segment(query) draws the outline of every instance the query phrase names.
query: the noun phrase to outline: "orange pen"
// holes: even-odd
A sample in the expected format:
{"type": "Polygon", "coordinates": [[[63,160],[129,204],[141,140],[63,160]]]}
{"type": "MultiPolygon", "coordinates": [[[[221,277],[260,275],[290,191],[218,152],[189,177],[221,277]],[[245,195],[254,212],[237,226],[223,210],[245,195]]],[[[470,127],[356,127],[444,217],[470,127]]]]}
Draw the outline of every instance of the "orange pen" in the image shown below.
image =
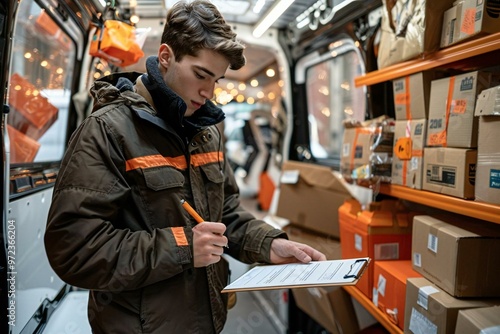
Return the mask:
{"type": "MultiPolygon", "coordinates": [[[[182,207],[198,222],[196,223],[200,223],[204,222],[204,220],[192,207],[188,202],[183,199],[180,200],[182,207]]],[[[227,244],[223,247],[229,248],[227,244]]]]}
{"type": "Polygon", "coordinates": [[[201,223],[205,221],[204,220],[192,207],[188,202],[183,199],[180,200],[181,204],[184,208],[197,222],[197,223],[201,223]]]}

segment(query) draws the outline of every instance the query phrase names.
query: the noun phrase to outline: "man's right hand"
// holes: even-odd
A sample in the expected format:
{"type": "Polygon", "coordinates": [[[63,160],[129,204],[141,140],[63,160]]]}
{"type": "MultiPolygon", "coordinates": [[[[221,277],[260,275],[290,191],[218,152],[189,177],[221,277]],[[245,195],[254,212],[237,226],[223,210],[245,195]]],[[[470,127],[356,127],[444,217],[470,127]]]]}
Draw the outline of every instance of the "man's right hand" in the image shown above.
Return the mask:
{"type": "Polygon", "coordinates": [[[223,234],[227,228],[224,224],[215,222],[203,222],[194,227],[193,228],[193,247],[194,267],[205,267],[211,264],[219,262],[222,254],[223,254],[223,247],[227,246],[228,240],[223,234]]]}

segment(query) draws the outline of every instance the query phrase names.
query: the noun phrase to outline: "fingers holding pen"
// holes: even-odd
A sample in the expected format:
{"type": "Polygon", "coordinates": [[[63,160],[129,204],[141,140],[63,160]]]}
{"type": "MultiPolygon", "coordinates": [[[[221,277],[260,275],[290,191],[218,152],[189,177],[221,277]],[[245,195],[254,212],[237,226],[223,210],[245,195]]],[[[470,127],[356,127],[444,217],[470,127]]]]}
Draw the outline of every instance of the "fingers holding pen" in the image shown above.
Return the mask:
{"type": "Polygon", "coordinates": [[[193,228],[193,247],[194,263],[195,267],[203,267],[220,261],[220,257],[224,252],[223,248],[227,245],[228,241],[227,237],[223,235],[226,229],[225,225],[221,223],[209,222],[204,222],[203,224],[199,224],[193,228]]]}

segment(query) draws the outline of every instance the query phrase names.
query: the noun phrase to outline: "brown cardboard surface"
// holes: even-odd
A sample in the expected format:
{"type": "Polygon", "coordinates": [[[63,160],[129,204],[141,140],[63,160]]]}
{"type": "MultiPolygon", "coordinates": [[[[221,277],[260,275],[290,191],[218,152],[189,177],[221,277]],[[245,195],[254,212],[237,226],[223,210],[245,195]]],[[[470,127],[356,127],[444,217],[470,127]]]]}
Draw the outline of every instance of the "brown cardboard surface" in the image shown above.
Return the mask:
{"type": "Polygon", "coordinates": [[[327,260],[332,260],[341,259],[341,245],[338,238],[333,237],[306,229],[302,227],[292,224],[284,227],[283,230],[287,233],[289,240],[290,240],[306,244],[316,249],[326,255],[327,260]]]}
{"type": "Polygon", "coordinates": [[[491,80],[491,74],[486,72],[475,71],[459,75],[432,81],[431,86],[429,113],[429,120],[427,126],[427,137],[426,146],[445,146],[450,147],[473,148],[477,147],[478,120],[474,115],[475,106],[477,94],[484,89],[489,87],[491,80]]]}
{"type": "Polygon", "coordinates": [[[466,199],[474,199],[474,189],[476,174],[477,150],[471,149],[431,147],[427,147],[424,151],[424,163],[423,170],[424,176],[422,189],[466,199]]]}
{"type": "Polygon", "coordinates": [[[342,287],[330,287],[326,288],[293,289],[292,292],[298,307],[331,333],[333,334],[354,333],[359,332],[359,327],[356,315],[350,295],[342,287]]]}
{"type": "Polygon", "coordinates": [[[435,78],[436,74],[433,72],[421,72],[393,80],[393,86],[395,109],[395,114],[396,120],[427,119],[428,113],[431,81],[435,78]]]}
{"type": "Polygon", "coordinates": [[[455,331],[455,334],[470,333],[476,333],[487,334],[500,333],[500,306],[492,306],[494,307],[474,308],[475,309],[460,310],[458,314],[457,323],[455,331]]]}
{"type": "Polygon", "coordinates": [[[497,280],[500,275],[499,257],[500,251],[500,235],[499,226],[491,224],[487,225],[483,222],[472,220],[467,221],[459,216],[440,217],[440,219],[429,216],[422,215],[414,217],[412,239],[412,257],[414,270],[418,272],[451,295],[457,297],[500,297],[500,285],[497,280]]]}
{"type": "Polygon", "coordinates": [[[394,136],[394,149],[395,151],[393,155],[392,166],[391,183],[406,186],[411,188],[420,189],[422,188],[422,177],[423,171],[422,167],[423,161],[423,153],[426,135],[426,126],[427,122],[424,118],[419,120],[408,120],[396,121],[394,136]],[[410,152],[408,158],[401,159],[397,151],[402,149],[398,143],[405,138],[410,138],[411,141],[406,149],[410,152]]]}
{"type": "Polygon", "coordinates": [[[405,311],[405,333],[422,334],[434,333],[439,334],[454,334],[459,310],[491,306],[496,305],[500,302],[498,299],[458,299],[451,296],[425,278],[409,278],[407,281],[405,311]]]}
{"type": "Polygon", "coordinates": [[[475,114],[479,119],[478,152],[475,193],[475,200],[477,201],[490,203],[500,205],[500,148],[498,144],[498,135],[500,131],[500,85],[483,91],[478,97],[475,114]]]}
{"type": "Polygon", "coordinates": [[[492,1],[462,0],[458,8],[457,17],[456,38],[454,42],[462,41],[475,36],[478,37],[487,34],[495,33],[500,31],[500,18],[497,10],[494,5],[498,6],[498,2],[492,1]]]}
{"type": "Polygon", "coordinates": [[[344,200],[350,197],[349,193],[335,176],[330,168],[313,164],[290,161],[283,163],[282,174],[280,180],[280,191],[276,215],[290,220],[293,224],[310,229],[317,232],[336,237],[340,237],[338,221],[338,208],[343,204],[344,200]]]}

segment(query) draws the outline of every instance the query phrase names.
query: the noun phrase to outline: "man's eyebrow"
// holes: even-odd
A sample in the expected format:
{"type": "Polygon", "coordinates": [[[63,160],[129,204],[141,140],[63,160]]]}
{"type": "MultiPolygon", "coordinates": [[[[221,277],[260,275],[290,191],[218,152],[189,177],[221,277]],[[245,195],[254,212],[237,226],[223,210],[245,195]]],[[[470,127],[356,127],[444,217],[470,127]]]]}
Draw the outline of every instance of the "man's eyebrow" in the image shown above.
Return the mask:
{"type": "MultiPolygon", "coordinates": [[[[194,65],[195,68],[204,72],[208,75],[212,77],[215,77],[215,74],[206,68],[202,66],[196,65],[194,65]]],[[[222,79],[226,77],[225,76],[222,76],[218,79],[222,79]]]]}

